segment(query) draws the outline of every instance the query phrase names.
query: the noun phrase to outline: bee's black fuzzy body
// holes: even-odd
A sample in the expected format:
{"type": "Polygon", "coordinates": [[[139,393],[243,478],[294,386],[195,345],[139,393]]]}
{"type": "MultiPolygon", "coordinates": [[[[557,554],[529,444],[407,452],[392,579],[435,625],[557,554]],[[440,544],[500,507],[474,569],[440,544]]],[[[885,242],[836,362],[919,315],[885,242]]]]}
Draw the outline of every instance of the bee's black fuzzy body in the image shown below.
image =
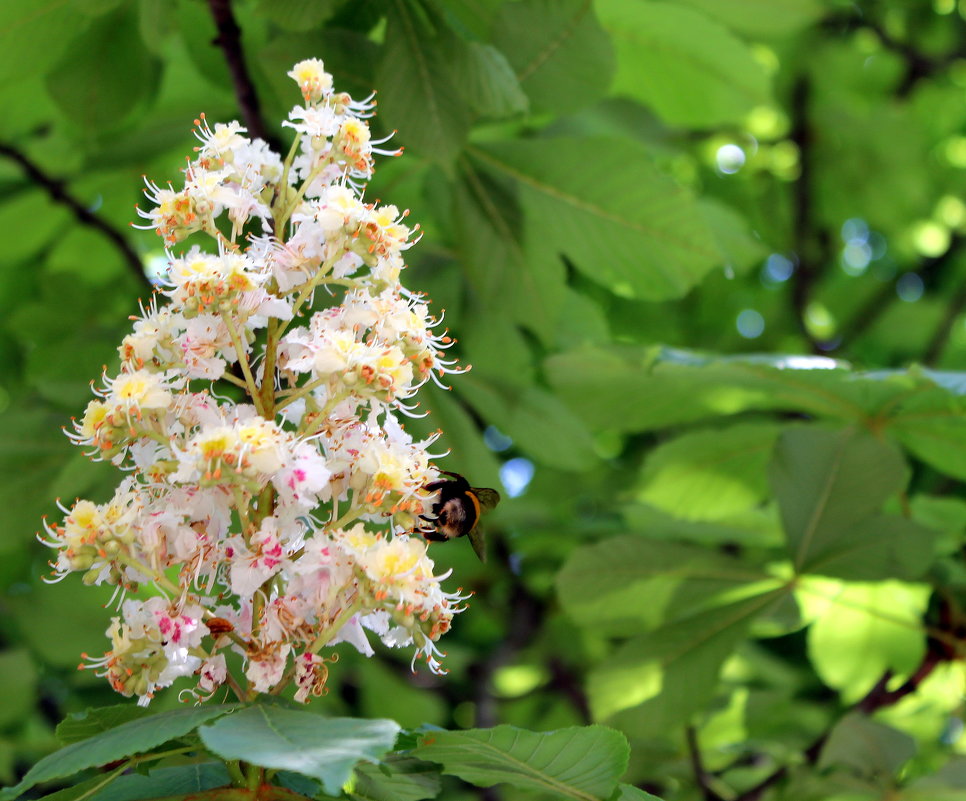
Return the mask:
{"type": "Polygon", "coordinates": [[[434,525],[433,530],[424,532],[425,539],[435,542],[443,542],[463,536],[468,534],[475,550],[482,560],[485,560],[484,541],[476,529],[483,511],[493,508],[500,500],[499,493],[493,489],[472,487],[464,477],[456,473],[444,472],[450,478],[433,482],[425,487],[428,491],[439,492],[439,497],[432,507],[433,517],[430,522],[434,525]]]}

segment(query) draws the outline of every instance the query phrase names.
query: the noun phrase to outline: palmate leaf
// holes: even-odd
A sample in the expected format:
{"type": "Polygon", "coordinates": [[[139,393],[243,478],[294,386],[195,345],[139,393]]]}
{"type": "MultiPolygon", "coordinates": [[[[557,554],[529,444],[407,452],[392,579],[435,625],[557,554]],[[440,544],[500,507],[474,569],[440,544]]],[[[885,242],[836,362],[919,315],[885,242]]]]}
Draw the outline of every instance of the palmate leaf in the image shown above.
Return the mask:
{"type": "Polygon", "coordinates": [[[79,742],[75,742],[43,758],[33,766],[19,783],[0,792],[0,798],[4,801],[15,798],[38,783],[71,776],[79,771],[149,751],[164,743],[194,731],[199,725],[234,710],[233,704],[173,710],[130,721],[79,742]]]}
{"type": "Polygon", "coordinates": [[[661,117],[672,125],[700,127],[739,122],[755,107],[769,101],[769,84],[767,74],[748,47],[722,25],[693,8],[664,2],[625,2],[621,0],[602,0],[597,4],[603,25],[612,34],[618,53],[619,66],[612,91],[632,97],[652,107],[661,117]]]}
{"type": "Polygon", "coordinates": [[[83,712],[71,714],[56,727],[55,733],[59,741],[65,745],[86,740],[96,735],[128,722],[149,716],[149,712],[146,708],[131,704],[120,704],[101,708],[89,708],[83,712]]]}
{"type": "Polygon", "coordinates": [[[127,6],[93,21],[89,28],[71,43],[61,60],[47,76],[48,92],[63,112],[74,122],[90,131],[100,132],[117,129],[146,107],[158,88],[161,73],[160,64],[141,41],[138,29],[137,12],[135,6],[127,6]]]}
{"type": "Polygon", "coordinates": [[[591,673],[588,686],[591,705],[596,717],[609,720],[627,733],[641,737],[659,736],[682,724],[714,695],[721,664],[744,637],[753,621],[787,599],[788,588],[773,580],[755,587],[750,585],[742,589],[746,597],[682,618],[678,618],[666,625],[630,640],[591,673]]]}
{"type": "Polygon", "coordinates": [[[448,50],[450,77],[456,89],[477,115],[486,118],[498,119],[523,113],[528,110],[528,99],[522,90],[512,69],[503,53],[491,45],[486,45],[479,42],[463,42],[454,37],[448,50]]]}
{"type": "Polygon", "coordinates": [[[637,492],[638,498],[656,508],[684,520],[715,520],[751,508],[764,500],[767,494],[765,469],[782,426],[775,423],[755,423],[691,432],[664,443],[650,452],[645,462],[637,492]]]}
{"type": "Polygon", "coordinates": [[[645,431],[750,411],[776,410],[797,412],[847,423],[857,423],[890,436],[914,455],[942,472],[966,479],[966,396],[962,395],[963,377],[961,373],[940,373],[918,369],[861,373],[850,370],[847,364],[823,357],[770,355],[718,357],[664,347],[586,348],[550,356],[545,363],[546,376],[558,395],[593,428],[627,431],[645,431]]]}
{"type": "Polygon", "coordinates": [[[566,287],[564,266],[559,257],[529,231],[509,179],[497,180],[466,158],[460,158],[458,177],[451,190],[455,245],[459,249],[462,265],[485,309],[498,308],[505,311],[516,323],[527,327],[549,345],[553,340],[566,287]]]}
{"type": "Polygon", "coordinates": [[[629,784],[621,783],[609,801],[662,801],[658,797],[629,784]]]}
{"type": "Polygon", "coordinates": [[[697,9],[723,23],[733,30],[754,36],[776,36],[786,34],[810,24],[825,14],[827,9],[820,0],[679,0],[677,1],[697,9]]]}
{"type": "Polygon", "coordinates": [[[402,0],[392,0],[387,6],[389,21],[383,55],[376,77],[380,101],[380,113],[392,127],[398,128],[400,142],[426,158],[436,161],[450,162],[462,147],[470,126],[470,110],[450,78],[443,47],[454,34],[444,27],[434,28],[416,5],[402,0]]]}
{"type": "Polygon", "coordinates": [[[625,297],[655,300],[680,297],[722,261],[717,246],[690,193],[655,167],[648,152],[635,143],[617,139],[559,137],[472,147],[468,152],[473,162],[500,177],[516,181],[528,216],[528,242],[543,247],[549,242],[590,279],[625,297]],[[594,169],[587,169],[588,158],[593,160],[594,169]]]}
{"type": "Polygon", "coordinates": [[[796,596],[805,619],[811,621],[807,637],[809,659],[824,683],[840,692],[845,702],[853,702],[863,697],[887,670],[898,676],[908,676],[920,663],[927,644],[922,622],[931,592],[927,586],[890,581],[871,583],[844,583],[816,577],[805,577],[797,583],[796,596]]]}
{"type": "Polygon", "coordinates": [[[114,776],[111,780],[110,774],[99,776],[60,791],[44,796],[44,801],[73,801],[78,798],[87,801],[141,801],[147,799],[186,795],[224,786],[230,784],[230,778],[224,763],[211,761],[153,769],[145,774],[135,773],[114,776]]]}
{"type": "Polygon", "coordinates": [[[425,761],[390,755],[379,764],[361,763],[355,770],[355,783],[352,793],[353,797],[365,801],[419,801],[423,799],[436,797],[441,788],[441,781],[438,767],[425,761]]]}
{"type": "Polygon", "coordinates": [[[504,3],[493,22],[492,42],[506,57],[515,71],[520,84],[536,111],[569,112],[589,105],[604,96],[609,86],[614,68],[614,56],[610,39],[594,17],[594,5],[583,0],[522,0],[522,2],[504,3]]]}
{"type": "Polygon", "coordinates": [[[886,500],[904,487],[909,472],[898,448],[858,428],[831,430],[814,427],[788,429],[778,441],[769,474],[781,511],[787,542],[795,570],[800,573],[817,573],[856,580],[874,580],[892,577],[913,579],[920,577],[932,561],[934,532],[904,518],[879,515],[878,510],[886,500]]]}
{"type": "Polygon", "coordinates": [[[612,622],[632,621],[636,631],[643,625],[654,626],[670,616],[677,619],[688,614],[697,606],[713,605],[713,599],[742,585],[762,580],[767,577],[754,567],[705,548],[678,542],[654,540],[640,535],[622,535],[576,549],[557,576],[557,592],[564,610],[580,625],[597,627],[612,622]]]}
{"type": "Polygon", "coordinates": [[[607,798],[613,793],[619,778],[625,770],[629,756],[629,747],[623,735],[612,729],[597,725],[564,729],[543,733],[530,731],[507,725],[500,725],[490,729],[472,729],[461,731],[434,731],[423,734],[413,755],[420,759],[441,763],[443,773],[454,775],[474,785],[486,787],[501,783],[508,783],[519,788],[588,801],[607,798]]]}
{"type": "Polygon", "coordinates": [[[310,712],[256,704],[199,730],[202,741],[209,750],[226,760],[238,759],[264,767],[295,772],[320,780],[327,794],[338,795],[343,784],[348,780],[355,764],[362,760],[375,761],[391,748],[401,727],[393,721],[382,719],[328,718],[310,712]]]}
{"type": "Polygon", "coordinates": [[[26,78],[43,72],[56,61],[74,37],[83,32],[90,20],[71,3],[38,3],[19,1],[0,4],[0,86],[26,78]],[[43,42],[43,47],[38,47],[38,42],[43,42]]]}
{"type": "Polygon", "coordinates": [[[759,265],[766,251],[761,241],[753,235],[747,219],[731,207],[713,198],[701,197],[698,201],[698,205],[707,223],[720,252],[722,265],[736,273],[742,274],[759,265]]]}
{"type": "Polygon", "coordinates": [[[861,380],[842,363],[823,357],[795,356],[711,357],[699,353],[662,347],[630,347],[622,349],[586,348],[552,356],[545,361],[546,376],[557,393],[593,427],[633,431],[645,431],[753,410],[785,410],[849,421],[861,420],[898,393],[883,381],[861,380]]]}
{"type": "MultiPolygon", "coordinates": [[[[887,421],[886,431],[914,455],[941,471],[960,479],[966,479],[966,400],[962,394],[926,386],[903,401],[887,421]]],[[[963,374],[953,374],[958,378],[963,374]]]]}
{"type": "Polygon", "coordinates": [[[903,487],[908,477],[907,467],[897,448],[857,429],[826,430],[811,427],[787,430],[779,440],[769,474],[779,502],[794,567],[800,572],[808,572],[811,565],[849,536],[853,526],[874,514],[888,498],[903,487]]]}
{"type": "Polygon", "coordinates": [[[859,713],[850,713],[841,719],[831,731],[819,757],[818,764],[819,769],[847,768],[851,773],[876,782],[886,787],[891,784],[896,771],[916,754],[916,742],[910,735],[873,720],[859,713]]]}

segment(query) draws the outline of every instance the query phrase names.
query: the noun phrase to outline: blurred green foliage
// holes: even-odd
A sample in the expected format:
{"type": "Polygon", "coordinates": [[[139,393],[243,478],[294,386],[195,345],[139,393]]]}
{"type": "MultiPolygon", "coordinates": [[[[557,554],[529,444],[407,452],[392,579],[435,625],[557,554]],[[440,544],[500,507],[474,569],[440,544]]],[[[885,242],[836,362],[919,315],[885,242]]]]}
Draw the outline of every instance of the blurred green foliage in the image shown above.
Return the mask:
{"type": "MultiPolygon", "coordinates": [[[[959,799],[966,793],[966,740],[963,735],[966,479],[966,5],[949,0],[238,0],[239,47],[266,121],[279,120],[298,97],[285,72],[298,58],[322,57],[339,87],[361,96],[378,90],[376,129],[406,147],[405,157],[381,163],[369,195],[411,210],[424,232],[404,280],[443,310],[471,372],[423,400],[433,413],[412,430],[444,429],[447,467],[510,496],[489,519],[491,562],[480,567],[465,542],[432,550],[476,596],[445,641],[449,677],[415,673],[387,653],[368,661],[347,649],[333,669],[325,711],[459,728],[510,723],[541,731],[600,720],[625,732],[633,746],[625,781],[669,799],[959,799]]],[[[106,499],[119,476],[72,451],[59,429],[78,413],[149,288],[142,272],[165,254],[153,234],[128,232],[143,173],[160,182],[177,177],[199,111],[213,121],[243,118],[245,110],[209,5],[199,0],[8,0],[0,5],[0,281],[0,507],[3,523],[0,545],[0,779],[11,781],[56,744],[52,728],[67,713],[117,700],[100,679],[74,669],[81,652],[103,649],[107,598],[71,579],[51,588],[38,581],[48,554],[32,537],[57,497],[106,499]]],[[[176,705],[170,693],[152,707],[176,705]]]]}

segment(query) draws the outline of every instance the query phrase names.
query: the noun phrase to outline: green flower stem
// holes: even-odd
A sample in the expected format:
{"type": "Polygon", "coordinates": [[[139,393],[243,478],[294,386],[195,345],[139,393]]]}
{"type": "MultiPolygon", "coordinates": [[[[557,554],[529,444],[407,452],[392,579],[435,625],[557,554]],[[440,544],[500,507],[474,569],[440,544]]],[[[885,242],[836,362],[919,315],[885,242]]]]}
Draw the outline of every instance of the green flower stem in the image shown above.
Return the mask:
{"type": "Polygon", "coordinates": [[[276,233],[278,236],[278,231],[286,225],[292,213],[296,210],[303,199],[310,185],[324,170],[324,169],[335,161],[330,156],[328,156],[320,162],[306,178],[298,190],[294,198],[287,205],[282,215],[276,218],[276,233]]]}
{"type": "Polygon", "coordinates": [[[335,395],[327,401],[324,407],[320,410],[313,426],[298,433],[304,438],[308,438],[318,433],[328,420],[328,416],[337,405],[350,396],[351,391],[343,390],[335,395]]]}
{"type": "Polygon", "coordinates": [[[334,522],[330,522],[327,527],[330,529],[340,529],[349,523],[355,521],[362,513],[363,510],[351,507],[344,515],[334,522]]]}
{"type": "Polygon", "coordinates": [[[237,486],[233,488],[233,494],[238,515],[243,528],[243,532],[246,538],[246,542],[250,542],[249,536],[252,530],[252,523],[249,516],[249,506],[250,500],[245,497],[241,489],[237,486]]]}
{"type": "Polygon", "coordinates": [[[259,414],[265,418],[264,410],[261,403],[261,399],[248,362],[247,354],[244,350],[237,330],[230,314],[222,312],[221,316],[225,322],[234,347],[246,381],[246,388],[259,414]]]}
{"type": "Polygon", "coordinates": [[[304,284],[292,306],[292,316],[289,320],[281,321],[277,335],[281,339],[290,324],[299,314],[302,305],[306,300],[322,282],[326,275],[332,270],[335,263],[344,253],[338,253],[338,257],[334,257],[327,260],[320,265],[318,271],[304,284]]]}
{"type": "Polygon", "coordinates": [[[348,606],[326,627],[306,650],[316,655],[328,643],[351,617],[363,608],[364,604],[358,599],[348,606]]]}
{"type": "Polygon", "coordinates": [[[221,377],[223,379],[243,389],[247,390],[248,386],[246,382],[238,378],[234,375],[226,371],[221,377]]]}
{"type": "Polygon", "coordinates": [[[229,760],[225,762],[226,768],[232,780],[232,784],[237,787],[247,787],[247,781],[241,769],[240,762],[237,760],[229,760]]]}
{"type": "Polygon", "coordinates": [[[288,405],[306,395],[312,391],[330,380],[328,376],[323,378],[319,378],[304,385],[292,391],[281,400],[275,407],[276,411],[283,409],[288,405]]]}
{"type": "Polygon", "coordinates": [[[173,596],[178,597],[182,594],[182,588],[177,585],[169,579],[164,573],[145,564],[131,554],[122,550],[113,556],[117,561],[142,573],[150,578],[154,584],[172,594],[173,596]]]}
{"type": "MultiPolygon", "coordinates": [[[[276,188],[275,200],[280,203],[285,201],[283,194],[288,186],[288,178],[293,161],[299,147],[302,137],[302,132],[297,131],[283,165],[283,171],[281,179],[276,188]]],[[[282,234],[281,230],[285,222],[278,214],[279,210],[275,208],[275,203],[273,203],[273,223],[275,235],[282,240],[282,234]]]]}
{"type": "Polygon", "coordinates": [[[253,791],[258,790],[264,779],[264,768],[262,767],[251,764],[246,764],[245,769],[247,776],[247,788],[253,791]]]}
{"type": "MultiPolygon", "coordinates": [[[[338,632],[349,619],[365,606],[360,600],[356,600],[340,613],[305,651],[317,654],[338,632]]],[[[294,665],[287,669],[280,681],[270,690],[269,695],[278,696],[288,685],[294,677],[295,669],[294,665]]]]}

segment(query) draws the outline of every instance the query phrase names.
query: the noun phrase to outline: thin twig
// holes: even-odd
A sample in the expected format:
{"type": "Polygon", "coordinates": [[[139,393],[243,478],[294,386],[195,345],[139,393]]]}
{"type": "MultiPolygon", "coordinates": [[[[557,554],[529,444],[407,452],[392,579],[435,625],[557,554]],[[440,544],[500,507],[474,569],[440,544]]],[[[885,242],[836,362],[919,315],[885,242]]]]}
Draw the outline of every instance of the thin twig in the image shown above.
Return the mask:
{"type": "Polygon", "coordinates": [[[269,143],[276,152],[281,149],[276,140],[270,133],[262,118],[260,102],[244,57],[241,41],[241,32],[231,6],[231,0],[207,0],[218,32],[213,43],[223,51],[232,80],[237,100],[248,131],[254,137],[260,138],[269,143]]]}
{"type": "MultiPolygon", "coordinates": [[[[961,282],[957,290],[947,305],[944,315],[929,341],[922,360],[925,365],[932,366],[938,362],[946,346],[951,335],[956,321],[966,308],[966,282],[961,282]]],[[[958,256],[966,242],[966,237],[959,236],[954,239],[946,253],[942,258],[944,262],[949,262],[958,256]]]]}
{"type": "Polygon", "coordinates": [[[710,785],[713,777],[704,767],[697,738],[696,728],[692,725],[688,725],[685,730],[685,734],[693,772],[698,785],[705,801],[724,801],[723,797],[718,794],[710,785]]]}
{"type": "Polygon", "coordinates": [[[42,187],[54,201],[68,207],[80,223],[96,230],[108,239],[121,253],[126,264],[139,281],[149,288],[153,288],[144,271],[141,258],[119,230],[87,208],[67,191],[64,181],[48,174],[18,149],[8,144],[0,143],[0,154],[16,162],[24,171],[32,182],[42,187]]]}
{"type": "Polygon", "coordinates": [[[883,47],[899,55],[905,62],[905,74],[896,89],[896,95],[901,98],[907,97],[919,81],[930,78],[950,68],[959,60],[966,57],[966,27],[955,13],[948,17],[948,25],[958,27],[959,36],[957,44],[953,49],[943,54],[934,55],[925,53],[910,42],[896,38],[877,20],[861,13],[844,16],[831,16],[825,23],[826,28],[848,31],[864,28],[876,34],[883,47]]]}
{"type": "MultiPolygon", "coordinates": [[[[875,292],[868,299],[842,328],[838,343],[833,350],[840,351],[853,343],[873,325],[898,297],[893,280],[885,283],[875,292]]],[[[939,256],[923,259],[912,271],[929,280],[930,284],[935,285],[937,276],[946,270],[961,251],[966,242],[966,237],[957,235],[953,237],[946,252],[939,256]]],[[[958,314],[963,308],[956,309],[959,292],[952,300],[945,316],[930,341],[923,358],[924,364],[932,364],[939,356],[958,314]]],[[[961,302],[966,306],[966,296],[961,302]]]]}
{"type": "MultiPolygon", "coordinates": [[[[852,710],[870,715],[877,710],[894,704],[915,691],[940,663],[950,658],[943,649],[943,645],[931,639],[927,643],[927,650],[918,668],[908,680],[894,690],[888,690],[887,686],[893,676],[892,671],[886,671],[865,697],[852,706],[852,710]]],[[[757,784],[740,795],[735,801],[758,801],[769,788],[786,778],[790,768],[785,764],[770,774],[757,784]]],[[[809,765],[816,764],[830,733],[830,729],[816,739],[804,752],[805,763],[809,765]]]]}

